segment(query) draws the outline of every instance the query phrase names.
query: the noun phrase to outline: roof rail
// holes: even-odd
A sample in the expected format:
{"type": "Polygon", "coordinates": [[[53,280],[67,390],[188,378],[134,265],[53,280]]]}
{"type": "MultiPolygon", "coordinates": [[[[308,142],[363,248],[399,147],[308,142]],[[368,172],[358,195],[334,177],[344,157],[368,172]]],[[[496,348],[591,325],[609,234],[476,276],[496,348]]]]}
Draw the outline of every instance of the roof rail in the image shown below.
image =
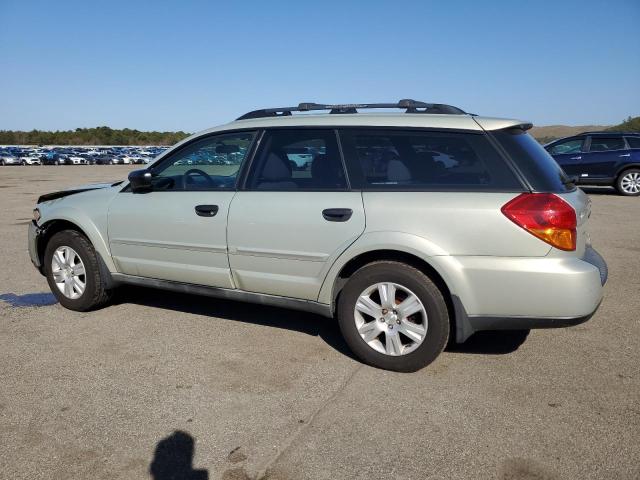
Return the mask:
{"type": "Polygon", "coordinates": [[[358,109],[405,109],[407,113],[450,114],[467,114],[462,110],[453,106],[444,104],[428,103],[407,99],[403,99],[395,103],[374,103],[352,104],[319,104],[311,102],[301,103],[297,106],[278,108],[270,108],[251,111],[237,118],[237,120],[253,119],[258,118],[284,116],[290,116],[294,112],[303,112],[329,110],[329,114],[345,114],[358,113],[358,109]]]}

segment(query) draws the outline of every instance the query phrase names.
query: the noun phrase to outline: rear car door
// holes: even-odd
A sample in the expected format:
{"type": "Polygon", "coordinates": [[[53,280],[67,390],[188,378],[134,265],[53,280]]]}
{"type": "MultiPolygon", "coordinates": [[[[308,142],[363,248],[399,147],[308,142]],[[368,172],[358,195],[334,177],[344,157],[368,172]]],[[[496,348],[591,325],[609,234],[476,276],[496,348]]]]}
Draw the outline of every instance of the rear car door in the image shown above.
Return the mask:
{"type": "Polygon", "coordinates": [[[234,280],[239,288],[247,291],[312,300],[316,300],[321,286],[328,270],[338,256],[361,235],[365,227],[365,217],[361,192],[350,190],[338,144],[336,132],[332,129],[299,128],[295,129],[274,129],[265,131],[244,187],[234,196],[229,213],[228,232],[229,261],[234,280]]]}
{"type": "Polygon", "coordinates": [[[604,179],[610,179],[615,177],[617,166],[629,153],[624,139],[622,135],[591,135],[588,151],[583,154],[581,172],[580,177],[593,180],[604,179]]]}
{"type": "Polygon", "coordinates": [[[578,176],[583,172],[581,172],[583,156],[583,150],[586,137],[576,137],[574,138],[566,139],[549,146],[547,149],[556,161],[569,176],[578,176]]]}
{"type": "Polygon", "coordinates": [[[210,135],[185,145],[150,167],[153,177],[153,190],[147,193],[132,193],[130,189],[124,188],[110,205],[108,216],[109,243],[114,261],[120,273],[145,277],[226,288],[234,288],[228,264],[226,231],[228,208],[235,193],[237,175],[255,137],[255,131],[243,131],[230,133],[210,135]]]}

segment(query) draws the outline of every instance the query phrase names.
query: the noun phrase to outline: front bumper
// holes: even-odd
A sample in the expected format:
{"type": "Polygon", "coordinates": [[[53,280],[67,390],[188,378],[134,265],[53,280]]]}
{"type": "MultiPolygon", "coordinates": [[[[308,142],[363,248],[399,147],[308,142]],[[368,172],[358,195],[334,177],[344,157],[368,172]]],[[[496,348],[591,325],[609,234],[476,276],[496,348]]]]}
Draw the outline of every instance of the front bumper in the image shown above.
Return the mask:
{"type": "Polygon", "coordinates": [[[35,267],[39,270],[41,269],[41,263],[38,252],[38,248],[39,238],[42,233],[42,229],[38,226],[35,220],[33,220],[29,223],[28,232],[28,251],[32,262],[35,267]]]}

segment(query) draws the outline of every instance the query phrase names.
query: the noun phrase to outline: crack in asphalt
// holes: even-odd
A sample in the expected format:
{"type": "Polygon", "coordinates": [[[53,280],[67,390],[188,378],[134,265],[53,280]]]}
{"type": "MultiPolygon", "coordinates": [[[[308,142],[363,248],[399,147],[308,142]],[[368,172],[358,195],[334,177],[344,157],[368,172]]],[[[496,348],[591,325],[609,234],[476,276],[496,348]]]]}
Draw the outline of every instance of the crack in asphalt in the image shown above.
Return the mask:
{"type": "Polygon", "coordinates": [[[355,368],[335,391],[316,409],[300,428],[297,429],[282,442],[276,453],[271,459],[267,460],[261,468],[257,472],[255,479],[260,480],[266,479],[269,471],[291,446],[296,438],[303,434],[311,425],[316,417],[341,393],[351,381],[355,375],[364,365],[360,364],[355,368]]]}

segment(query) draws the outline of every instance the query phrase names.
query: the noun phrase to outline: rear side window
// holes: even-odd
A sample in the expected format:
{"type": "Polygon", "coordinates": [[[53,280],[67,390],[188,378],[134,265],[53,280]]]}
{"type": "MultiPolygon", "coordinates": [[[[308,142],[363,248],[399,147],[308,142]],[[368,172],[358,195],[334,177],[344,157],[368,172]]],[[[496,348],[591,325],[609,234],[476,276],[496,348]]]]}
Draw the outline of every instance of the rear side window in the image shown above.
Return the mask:
{"type": "Polygon", "coordinates": [[[543,147],[532,137],[521,129],[514,128],[489,132],[500,144],[530,184],[534,191],[556,193],[571,191],[576,188],[561,168],[543,147]]]}
{"type": "Polygon", "coordinates": [[[620,136],[603,137],[599,136],[595,136],[591,138],[590,152],[600,152],[612,150],[620,150],[625,149],[625,144],[623,138],[620,136]]]}
{"type": "Polygon", "coordinates": [[[640,137],[625,137],[630,148],[640,148],[640,137]]]}
{"type": "Polygon", "coordinates": [[[347,186],[346,177],[334,130],[293,129],[265,131],[262,145],[252,169],[248,183],[248,188],[252,190],[280,191],[315,190],[345,190],[347,186]]]}
{"type": "Polygon", "coordinates": [[[412,130],[366,130],[355,129],[341,131],[341,138],[352,184],[358,188],[373,190],[477,190],[522,191],[522,186],[511,169],[507,166],[499,154],[483,134],[452,132],[443,132],[412,130]]]}

